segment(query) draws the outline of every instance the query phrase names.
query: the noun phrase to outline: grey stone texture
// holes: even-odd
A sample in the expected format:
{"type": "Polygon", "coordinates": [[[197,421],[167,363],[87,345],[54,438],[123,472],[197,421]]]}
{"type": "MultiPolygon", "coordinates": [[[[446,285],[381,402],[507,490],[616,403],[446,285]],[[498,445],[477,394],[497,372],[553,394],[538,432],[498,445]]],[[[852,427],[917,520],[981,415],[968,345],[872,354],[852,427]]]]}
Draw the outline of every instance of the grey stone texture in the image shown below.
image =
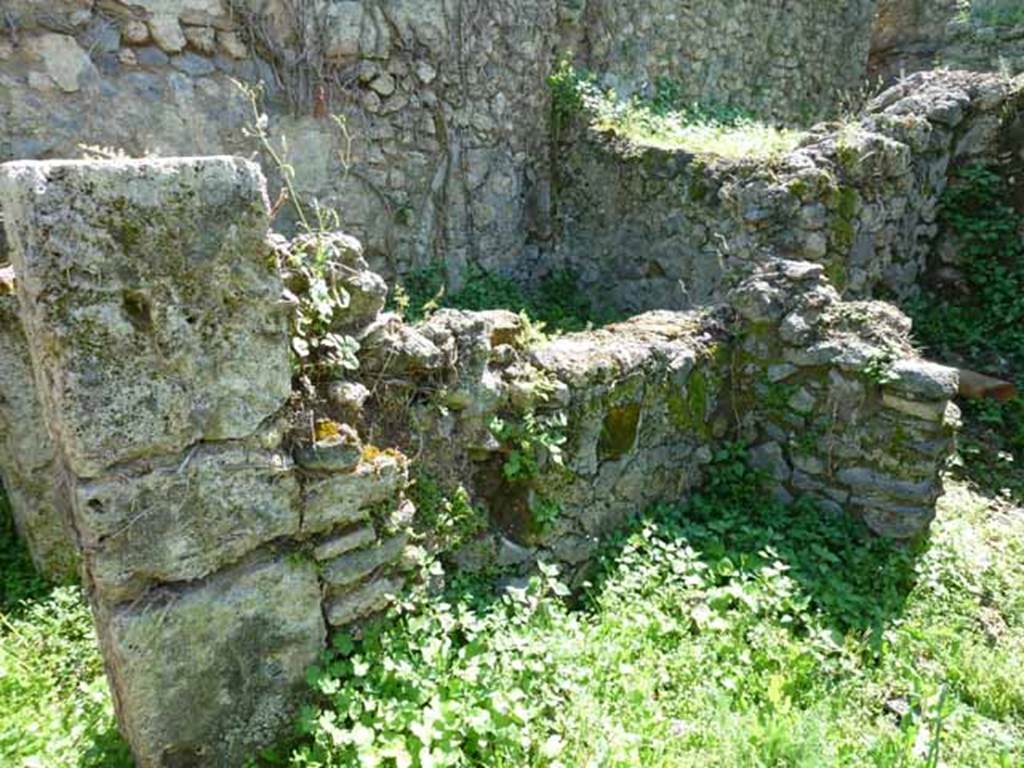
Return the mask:
{"type": "Polygon", "coordinates": [[[320,605],[321,597],[314,564],[285,557],[261,559],[219,572],[210,579],[178,588],[152,589],[142,600],[116,607],[97,609],[98,628],[119,721],[139,766],[241,766],[255,751],[290,730],[295,710],[305,696],[305,671],[317,661],[325,643],[326,630],[320,605]]]}
{"type": "Polygon", "coordinates": [[[250,0],[159,2],[45,3],[11,0],[4,8],[17,32],[17,44],[0,44],[0,161],[78,156],[80,143],[122,148],[134,156],[153,150],[168,155],[250,154],[258,149],[241,131],[250,118],[247,101],[229,79],[266,83],[270,134],[287,137],[300,191],[341,209],[345,225],[365,243],[371,265],[388,276],[434,260],[444,260],[455,282],[466,264],[475,261],[507,271],[555,237],[546,80],[558,58],[570,53],[581,66],[604,73],[623,96],[646,92],[662,76],[672,78],[686,99],[739,104],[783,120],[822,114],[866,69],[873,0],[805,0],[784,4],[771,0],[681,4],[667,0],[644,0],[626,5],[610,0],[462,0],[316,1],[250,0]],[[325,86],[324,107],[346,117],[352,145],[315,108],[318,83],[325,86]],[[120,30],[119,50],[94,45],[94,28],[102,23],[120,30]],[[293,63],[308,60],[308,71],[293,63]]]}
{"type": "Polygon", "coordinates": [[[950,171],[963,163],[996,160],[1005,156],[1024,125],[1024,79],[990,74],[928,72],[912,75],[873,99],[859,119],[845,124],[822,124],[813,129],[795,151],[771,161],[733,160],[638,144],[610,133],[594,130],[585,114],[559,151],[558,201],[564,236],[542,267],[547,270],[560,263],[579,274],[583,291],[598,303],[634,312],[655,309],[684,309],[721,299],[728,285],[759,263],[778,256],[821,263],[838,289],[851,298],[906,297],[914,293],[922,280],[939,237],[938,208],[950,171]]]}
{"type": "MultiPolygon", "coordinates": [[[[327,624],[344,625],[384,609],[403,584],[412,509],[404,497],[408,463],[400,453],[345,443],[345,461],[314,460],[294,439],[287,309],[268,226],[264,182],[257,166],[239,158],[208,158],[12,163],[0,167],[0,201],[14,267],[0,270],[0,463],[18,524],[42,569],[57,576],[80,558],[121,726],[140,767],[241,765],[255,750],[287,733],[305,688],[305,672],[324,648],[327,624]]],[[[372,287],[356,314],[380,311],[374,280],[372,287]]]]}
{"type": "MultiPolygon", "coordinates": [[[[11,507],[16,529],[25,542],[37,568],[43,575],[56,581],[67,581],[76,578],[80,558],[71,527],[68,498],[60,486],[62,478],[43,415],[33,376],[28,344],[19,317],[13,268],[0,266],[0,477],[11,507]]],[[[0,252],[0,263],[5,256],[0,252]]]]}
{"type": "Polygon", "coordinates": [[[1013,0],[917,0],[913,3],[902,0],[879,0],[872,34],[869,72],[872,77],[890,80],[905,74],[941,66],[976,71],[1000,71],[1010,74],[1024,73],[1024,24],[1011,13],[1016,9],[1013,0]]]}
{"type": "MultiPolygon", "coordinates": [[[[524,347],[523,334],[511,332],[516,315],[440,310],[417,326],[390,319],[390,334],[365,337],[361,355],[374,363],[355,374],[371,393],[354,422],[362,434],[386,436],[416,458],[416,465],[453,485],[467,481],[475,503],[486,510],[493,527],[453,557],[461,567],[482,567],[497,560],[522,564],[539,558],[559,561],[581,576],[603,540],[633,513],[659,501],[679,500],[702,481],[713,450],[724,441],[740,439],[753,446],[750,459],[774,483],[773,497],[786,500],[809,495],[825,509],[847,509],[880,535],[901,539],[920,535],[930,522],[941,487],[940,474],[955,445],[957,371],[921,360],[910,343],[910,320],[889,305],[871,301],[843,301],[820,264],[774,259],[764,261],[720,303],[688,311],[652,311],[605,328],[524,347]],[[533,473],[509,480],[503,467],[511,451],[524,451],[520,442],[505,444],[490,426],[495,416],[510,425],[533,424],[561,435],[554,451],[532,440],[533,473]],[[409,354],[383,356],[400,338],[409,354]]],[[[373,555],[364,552],[341,572],[369,573],[373,555]]]]}
{"type": "Polygon", "coordinates": [[[186,161],[156,160],[111,164],[100,161],[8,163],[0,174],[0,192],[27,332],[43,386],[40,395],[70,468],[78,477],[96,477],[109,466],[158,452],[175,453],[202,439],[217,440],[245,437],[280,407],[291,393],[286,313],[279,303],[280,283],[266,248],[267,209],[262,175],[254,165],[232,157],[186,161]]]}

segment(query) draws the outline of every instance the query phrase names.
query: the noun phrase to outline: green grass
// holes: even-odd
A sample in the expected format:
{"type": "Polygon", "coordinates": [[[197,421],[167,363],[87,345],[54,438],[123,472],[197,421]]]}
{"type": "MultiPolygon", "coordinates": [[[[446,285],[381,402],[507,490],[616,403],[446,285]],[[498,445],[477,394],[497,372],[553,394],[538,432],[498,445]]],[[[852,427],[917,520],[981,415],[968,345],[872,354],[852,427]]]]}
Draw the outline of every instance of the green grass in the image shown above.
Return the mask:
{"type": "MultiPolygon", "coordinates": [[[[303,719],[305,734],[266,763],[317,766],[384,765],[574,766],[1019,766],[1024,754],[1024,511],[960,482],[949,488],[930,540],[910,550],[872,539],[854,524],[827,518],[809,508],[784,509],[765,502],[753,477],[729,454],[716,465],[716,482],[689,506],[655,509],[609,545],[601,567],[582,599],[571,603],[551,570],[528,589],[498,598],[477,584],[456,580],[443,599],[411,596],[396,619],[376,626],[362,639],[339,637],[333,657],[310,677],[315,689],[303,719]]],[[[49,589],[27,577],[24,555],[7,543],[5,579],[0,661],[0,764],[16,766],[115,766],[131,764],[116,731],[86,606],[75,588],[49,589]]]]}
{"type": "Polygon", "coordinates": [[[795,149],[806,134],[802,131],[766,123],[750,112],[730,105],[688,103],[683,97],[681,84],[664,77],[657,82],[652,98],[620,98],[612,91],[601,90],[592,74],[576,70],[569,62],[562,62],[549,79],[553,102],[553,127],[557,136],[575,113],[585,115],[594,129],[611,132],[641,146],[683,150],[698,154],[734,159],[770,160],[795,149]]]}
{"type": "Polygon", "coordinates": [[[0,488],[0,671],[0,765],[12,768],[60,768],[66,766],[114,768],[132,765],[126,746],[118,734],[89,610],[79,587],[50,588],[34,574],[26,552],[15,542],[5,495],[0,488]]]}
{"type": "Polygon", "coordinates": [[[610,310],[595,311],[579,288],[576,274],[566,270],[553,273],[532,286],[524,286],[508,277],[473,267],[468,270],[461,288],[455,292],[446,289],[443,263],[436,262],[403,275],[390,298],[391,309],[400,310],[409,322],[416,322],[440,308],[450,308],[471,311],[506,309],[519,313],[530,323],[534,333],[544,332],[555,334],[579,331],[618,320],[619,316],[610,310]]]}
{"type": "Polygon", "coordinates": [[[642,517],[609,548],[600,571],[579,605],[572,606],[550,568],[526,590],[495,599],[477,585],[456,583],[444,599],[412,598],[392,623],[378,625],[362,640],[342,636],[335,653],[311,677],[320,698],[303,716],[305,735],[289,756],[267,761],[300,766],[395,765],[553,766],[1018,766],[1024,756],[1024,514],[958,484],[946,498],[932,538],[913,550],[872,539],[855,524],[831,519],[806,506],[787,510],[764,501],[755,478],[732,455],[724,455],[708,491],[685,507],[665,507],[642,517]]]}
{"type": "MultiPolygon", "coordinates": [[[[296,741],[262,757],[260,763],[297,766],[430,765],[517,766],[1020,766],[1024,753],[1024,511],[1003,497],[963,482],[951,483],[929,540],[907,549],[869,537],[857,524],[824,516],[811,507],[783,508],[765,501],[757,480],[732,453],[724,453],[713,468],[711,485],[688,505],[653,510],[608,544],[600,567],[582,596],[571,600],[550,568],[525,589],[498,597],[482,584],[456,578],[442,598],[411,594],[396,616],[371,628],[362,639],[340,636],[330,657],[309,676],[313,688],[296,741]]],[[[30,576],[24,554],[6,538],[3,604],[0,613],[0,764],[15,766],[127,766],[131,763],[116,731],[86,606],[77,588],[49,589],[30,576]]]]}

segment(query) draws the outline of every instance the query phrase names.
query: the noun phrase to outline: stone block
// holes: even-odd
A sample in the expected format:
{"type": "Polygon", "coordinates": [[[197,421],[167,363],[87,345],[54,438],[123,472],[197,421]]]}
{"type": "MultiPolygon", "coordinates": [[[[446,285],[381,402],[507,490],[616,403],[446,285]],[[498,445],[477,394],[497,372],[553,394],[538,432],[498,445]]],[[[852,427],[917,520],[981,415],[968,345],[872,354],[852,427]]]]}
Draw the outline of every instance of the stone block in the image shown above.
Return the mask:
{"type": "Polygon", "coordinates": [[[328,624],[334,627],[340,627],[384,609],[396,595],[400,594],[403,582],[397,578],[384,578],[370,583],[348,593],[337,595],[327,601],[326,614],[328,624]]]}
{"type": "Polygon", "coordinates": [[[111,603],[131,599],[150,583],[196,580],[238,560],[268,541],[297,534],[299,527],[298,486],[286,456],[230,444],[223,446],[202,446],[140,475],[120,474],[99,480],[79,483],[74,490],[74,516],[93,585],[103,599],[111,603]]]}
{"type": "Polygon", "coordinates": [[[404,459],[384,453],[370,461],[364,461],[351,472],[309,482],[304,486],[303,503],[302,531],[305,535],[319,533],[367,519],[372,506],[391,499],[396,499],[399,492],[408,482],[407,464],[404,459]]]}
{"type": "Polygon", "coordinates": [[[140,768],[214,768],[243,765],[256,750],[271,743],[290,730],[299,704],[307,697],[305,674],[324,648],[326,634],[315,568],[311,562],[286,557],[245,564],[179,590],[157,589],[138,602],[117,609],[97,611],[98,628],[115,702],[124,732],[140,768]]]}
{"type": "Polygon", "coordinates": [[[949,400],[957,394],[959,383],[959,377],[956,369],[922,360],[912,359],[897,360],[890,369],[895,379],[886,383],[886,387],[899,394],[915,398],[929,400],[949,400]]]}
{"type": "Polygon", "coordinates": [[[198,441],[246,437],[290,396],[287,317],[279,303],[281,285],[264,246],[268,220],[264,178],[256,165],[237,158],[27,162],[6,164],[0,172],[0,193],[25,315],[23,321],[45,386],[40,396],[72,470],[79,477],[98,477],[107,466],[151,455],[178,452],[198,441]]]}
{"type": "Polygon", "coordinates": [[[320,542],[314,550],[314,558],[318,561],[331,560],[353,550],[358,549],[374,542],[377,535],[371,526],[363,526],[346,533],[330,537],[320,542]]]}
{"type": "Polygon", "coordinates": [[[79,557],[72,535],[66,495],[59,486],[55,451],[45,424],[35,385],[28,346],[18,315],[17,299],[14,293],[14,272],[9,268],[0,268],[0,472],[11,508],[16,529],[27,545],[33,561],[40,573],[56,582],[70,580],[76,576],[79,557]]]}
{"type": "Polygon", "coordinates": [[[342,555],[324,565],[321,577],[329,592],[334,593],[343,588],[349,587],[366,578],[381,567],[399,561],[408,542],[408,534],[402,533],[379,543],[375,546],[342,555]]]}

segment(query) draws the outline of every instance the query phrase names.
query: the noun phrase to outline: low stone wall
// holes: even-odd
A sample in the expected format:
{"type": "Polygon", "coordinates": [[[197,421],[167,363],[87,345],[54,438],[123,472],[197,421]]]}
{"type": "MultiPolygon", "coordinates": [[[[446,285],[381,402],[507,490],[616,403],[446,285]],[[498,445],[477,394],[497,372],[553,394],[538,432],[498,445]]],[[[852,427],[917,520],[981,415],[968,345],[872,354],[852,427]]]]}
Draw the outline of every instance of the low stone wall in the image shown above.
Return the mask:
{"type": "Polygon", "coordinates": [[[818,125],[796,151],[772,161],[736,161],[640,145],[612,134],[594,132],[586,121],[562,148],[556,197],[561,237],[556,256],[544,264],[545,270],[560,262],[578,273],[584,294],[627,311],[697,306],[723,296],[729,285],[758,264],[777,256],[822,263],[836,288],[850,297],[906,297],[915,291],[938,234],[937,209],[952,166],[995,159],[1005,152],[1005,138],[1018,129],[1024,109],[1024,79],[950,71],[915,74],[870,102],[863,116],[852,123],[818,125]]]}
{"type": "Polygon", "coordinates": [[[842,302],[818,264],[775,259],[763,265],[716,306],[685,312],[652,312],[607,328],[543,341],[514,313],[439,311],[417,326],[382,311],[383,289],[352,237],[269,239],[264,180],[251,162],[222,157],[148,161],[13,163],[0,169],[0,192],[32,374],[3,386],[35,396],[53,447],[56,505],[67,508],[122,729],[140,766],[233,765],[287,731],[303,693],[305,669],[317,660],[331,628],[352,625],[386,608],[433,541],[406,497],[412,468],[469,488],[469,501],[485,512],[482,528],[448,555],[464,568],[486,566],[523,574],[539,560],[561,562],[575,580],[583,577],[603,538],[649,504],[683,499],[724,441],[747,440],[782,498],[809,495],[831,514],[851,510],[882,535],[903,538],[921,534],[932,517],[941,468],[952,449],[956,372],[920,361],[907,341],[909,323],[887,304],[842,302]],[[351,301],[331,317],[331,328],[359,339],[359,369],[347,377],[293,378],[289,363],[288,292],[273,264],[313,246],[341,276],[351,301]]]}
{"type": "Polygon", "coordinates": [[[882,536],[904,538],[921,534],[933,517],[941,470],[954,447],[956,371],[921,361],[909,342],[910,322],[891,306],[876,302],[843,302],[815,263],[774,260],[736,287],[721,306],[686,312],[655,311],[597,331],[569,335],[536,345],[523,345],[521,320],[509,312],[471,313],[443,310],[414,328],[383,316],[362,336],[364,364],[356,376],[367,393],[356,416],[335,412],[375,439],[388,438],[417,456],[416,466],[453,484],[465,483],[494,526],[471,543],[461,561],[484,565],[556,561],[582,574],[603,540],[630,516],[656,502],[680,499],[701,481],[714,452],[727,440],[752,444],[752,460],[775,480],[779,498],[812,497],[828,512],[857,514],[882,536]],[[538,436],[544,430],[565,439],[553,448],[538,436]],[[508,472],[511,456],[525,470],[508,472]],[[492,427],[495,416],[512,429],[492,427]]]}

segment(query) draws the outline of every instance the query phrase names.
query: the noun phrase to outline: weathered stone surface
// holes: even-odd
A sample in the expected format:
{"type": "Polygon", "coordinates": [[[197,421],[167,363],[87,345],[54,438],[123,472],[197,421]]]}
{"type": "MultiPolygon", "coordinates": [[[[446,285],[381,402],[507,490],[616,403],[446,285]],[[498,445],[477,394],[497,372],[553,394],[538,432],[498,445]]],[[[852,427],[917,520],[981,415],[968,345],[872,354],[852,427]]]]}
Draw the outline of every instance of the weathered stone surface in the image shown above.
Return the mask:
{"type": "Polygon", "coordinates": [[[330,476],[324,479],[307,482],[304,487],[302,533],[307,534],[320,533],[330,529],[368,519],[371,506],[395,498],[408,482],[407,464],[403,458],[386,454],[382,454],[370,460],[361,462],[352,472],[330,476]]]}
{"type": "Polygon", "coordinates": [[[363,526],[351,531],[328,538],[317,545],[314,551],[314,558],[318,561],[330,560],[351,551],[365,546],[376,540],[376,534],[371,526],[363,526]]]}
{"type": "Polygon", "coordinates": [[[286,456],[230,443],[226,446],[200,446],[137,476],[129,472],[94,481],[79,483],[74,490],[74,518],[81,540],[91,581],[104,600],[114,602],[131,599],[149,584],[196,580],[233,563],[265,543],[299,533],[299,488],[286,456]]]}
{"type": "Polygon", "coordinates": [[[203,159],[32,163],[8,164],[0,175],[0,188],[23,305],[30,310],[24,319],[38,367],[47,383],[41,396],[72,470],[81,477],[96,477],[106,466],[156,453],[174,453],[199,440],[244,437],[278,409],[290,393],[286,316],[275,308],[281,285],[268,263],[264,241],[268,216],[262,177],[255,165],[231,157],[203,159]]]}
{"type": "Polygon", "coordinates": [[[245,564],[222,572],[208,580],[176,590],[156,590],[137,603],[101,613],[100,636],[119,718],[139,766],[152,768],[237,766],[291,728],[298,705],[306,696],[305,672],[324,648],[326,631],[320,606],[321,597],[313,564],[284,557],[245,564]]]}
{"type": "Polygon", "coordinates": [[[957,394],[959,379],[956,369],[920,360],[904,360],[896,362],[890,369],[896,380],[887,382],[887,387],[899,393],[922,399],[947,401],[957,394]]]}
{"type": "Polygon", "coordinates": [[[66,495],[60,486],[55,451],[47,431],[33,376],[28,345],[19,319],[13,269],[0,266],[0,475],[11,506],[16,529],[27,545],[35,565],[44,576],[57,581],[69,580],[76,576],[79,557],[70,525],[70,517],[66,495]]]}
{"type": "Polygon", "coordinates": [[[47,74],[62,91],[72,93],[91,82],[94,84],[98,77],[96,70],[87,53],[81,49],[75,39],[71,36],[53,33],[45,33],[39,36],[31,38],[28,44],[30,53],[40,59],[47,74]]]}
{"type": "Polygon", "coordinates": [[[328,589],[332,593],[361,581],[383,566],[395,563],[400,559],[403,551],[408,542],[408,535],[401,534],[390,538],[368,548],[343,554],[323,565],[321,577],[328,589]]]}
{"type": "Polygon", "coordinates": [[[326,608],[327,623],[334,627],[340,627],[384,609],[394,597],[401,593],[402,581],[396,578],[382,578],[347,593],[338,595],[328,600],[326,608]]]}

